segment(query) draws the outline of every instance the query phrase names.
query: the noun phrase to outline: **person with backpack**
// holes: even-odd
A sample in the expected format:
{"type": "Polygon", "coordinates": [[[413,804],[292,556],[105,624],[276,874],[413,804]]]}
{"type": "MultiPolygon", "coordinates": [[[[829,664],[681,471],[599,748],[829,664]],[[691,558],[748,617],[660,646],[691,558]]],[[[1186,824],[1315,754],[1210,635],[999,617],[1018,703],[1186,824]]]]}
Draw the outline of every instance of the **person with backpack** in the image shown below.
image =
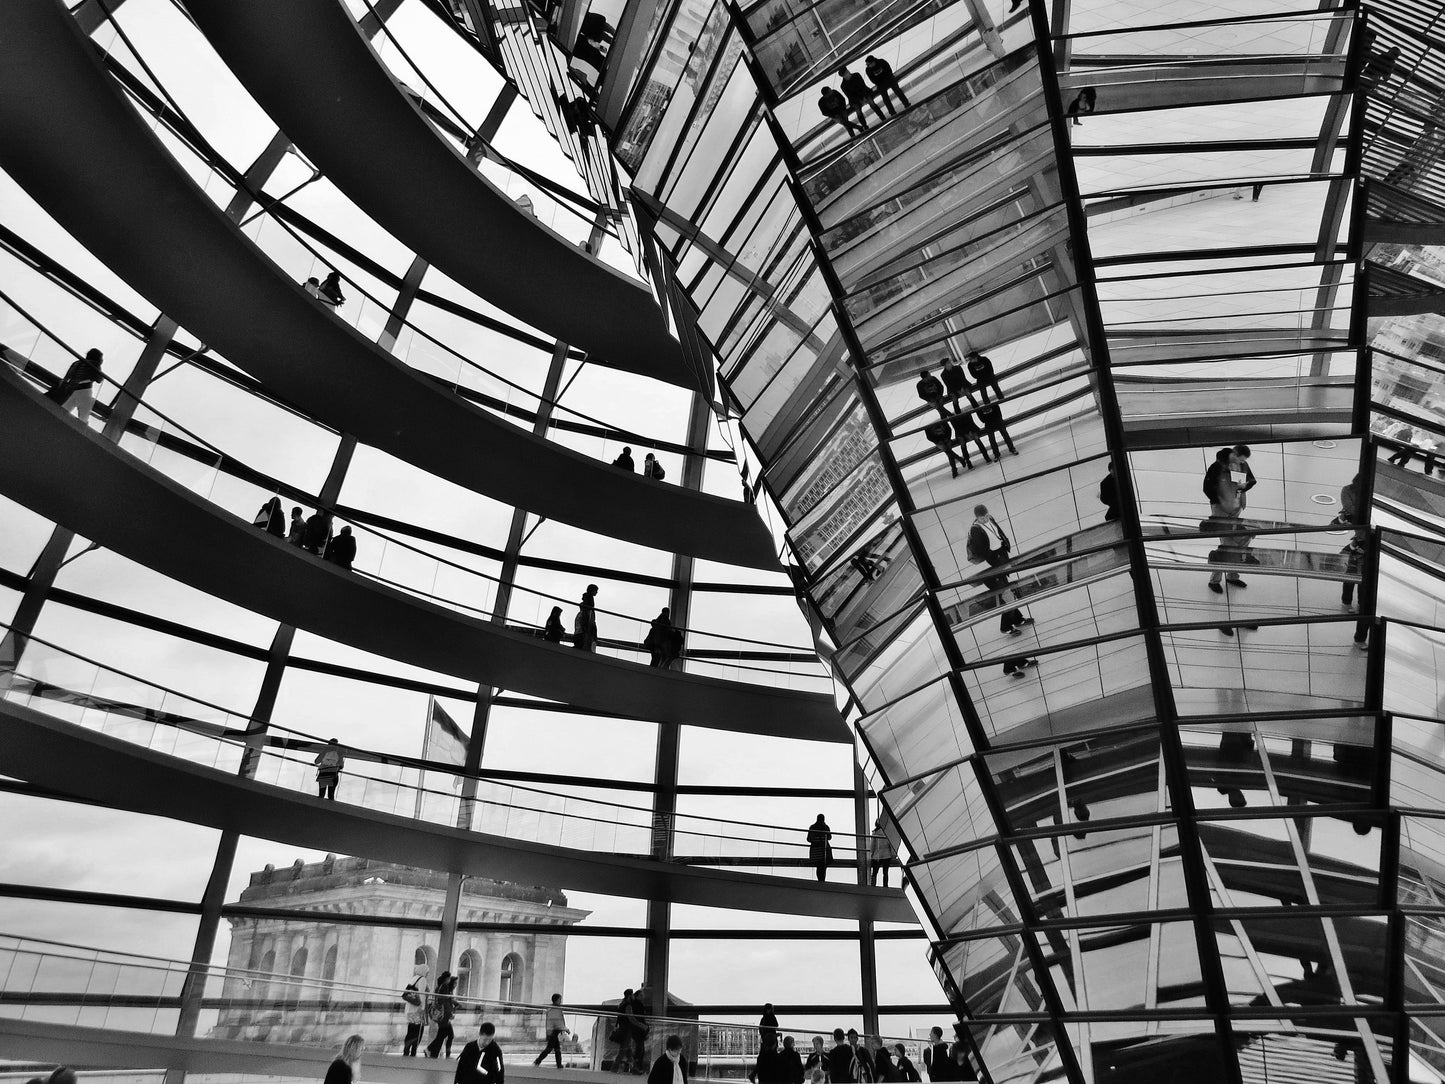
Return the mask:
{"type": "Polygon", "coordinates": [[[318,797],[334,802],[340,775],[345,762],[337,738],[329,739],[327,746],[322,749],[313,762],[317,768],[316,782],[318,787],[318,797]]]}
{"type": "Polygon", "coordinates": [[[943,1041],[943,1030],[939,1027],[935,1026],[930,1029],[929,1044],[923,1051],[924,1068],[928,1073],[929,1080],[933,1082],[952,1080],[952,1061],[950,1057],[948,1044],[943,1041]]]}
{"type": "Polygon", "coordinates": [[[652,453],[648,453],[645,458],[642,474],[646,478],[659,482],[664,480],[666,476],[664,469],[652,453]]]}
{"type": "Polygon", "coordinates": [[[671,634],[674,629],[670,616],[670,608],[664,606],[658,616],[651,621],[649,631],[643,642],[643,646],[649,651],[650,657],[649,666],[655,668],[664,667],[671,643],[671,634]]]}
{"type": "Polygon", "coordinates": [[[416,966],[413,980],[404,989],[402,993],[405,1020],[407,1027],[403,1043],[402,1056],[415,1057],[428,1020],[427,1016],[428,986],[426,979],[428,969],[426,965],[422,964],[416,966]]]}
{"type": "Polygon", "coordinates": [[[428,1002],[428,1019],[436,1025],[436,1033],[426,1049],[427,1056],[434,1059],[439,1057],[444,1047],[446,1058],[450,1059],[454,1033],[452,1023],[456,1010],[456,1003],[454,995],[458,980],[447,969],[439,976],[435,991],[428,1002]]]}
{"type": "MultiPolygon", "coordinates": [[[[980,504],[974,508],[975,518],[969,529],[966,545],[966,553],[970,563],[984,563],[994,568],[1008,563],[1011,543],[985,505],[980,504]]],[[[1010,607],[1001,615],[1000,632],[1015,636],[1022,635],[1023,628],[1033,624],[1033,619],[1025,616],[1016,608],[1010,607]]],[[[984,577],[984,585],[989,593],[984,603],[987,608],[997,608],[1003,601],[1001,593],[1010,583],[1007,572],[984,577]]]]}

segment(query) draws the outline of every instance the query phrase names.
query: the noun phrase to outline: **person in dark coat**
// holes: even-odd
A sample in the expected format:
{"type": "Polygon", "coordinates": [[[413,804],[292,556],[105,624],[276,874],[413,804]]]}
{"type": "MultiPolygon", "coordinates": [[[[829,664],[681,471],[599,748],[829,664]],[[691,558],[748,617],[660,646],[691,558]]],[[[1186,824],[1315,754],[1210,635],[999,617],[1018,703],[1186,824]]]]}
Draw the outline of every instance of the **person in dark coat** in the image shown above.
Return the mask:
{"type": "Polygon", "coordinates": [[[875,1080],[892,1084],[900,1079],[898,1072],[888,1048],[878,1036],[869,1037],[867,1044],[868,1050],[873,1062],[875,1073],[875,1080]]]}
{"type": "Polygon", "coordinates": [[[102,380],[103,352],[97,348],[91,348],[85,355],[72,363],[60,381],[46,393],[46,397],[57,403],[66,412],[75,411],[78,418],[82,423],[87,423],[94,403],[94,386],[102,380]]]}
{"type": "Polygon", "coordinates": [[[847,1042],[842,1029],[835,1029],[833,1033],[834,1045],[828,1055],[828,1072],[830,1084],[859,1084],[853,1072],[854,1057],[852,1048],[847,1042]]]}
{"type": "Polygon", "coordinates": [[[996,398],[1002,399],[1003,395],[991,359],[976,350],[970,350],[966,356],[966,367],[983,400],[988,401],[988,388],[992,387],[996,398]]]}
{"type": "Polygon", "coordinates": [[[579,608],[574,620],[574,634],[573,647],[586,651],[594,651],[597,638],[597,628],[595,612],[595,602],[599,589],[596,584],[589,584],[579,603],[579,608]]]}
{"type": "MultiPolygon", "coordinates": [[[[426,1048],[426,1053],[429,1058],[435,1059],[441,1056],[444,1046],[446,1059],[450,1059],[454,1032],[452,1023],[456,1010],[455,992],[459,979],[448,970],[439,976],[435,990],[429,1002],[429,1014],[437,1026],[436,1034],[426,1048]]],[[[456,1075],[459,1082],[462,1078],[462,1069],[460,1064],[456,1075]]],[[[466,1064],[465,1051],[460,1063],[466,1064]]],[[[478,1044],[474,1040],[467,1048],[478,1044]]],[[[491,1025],[483,1023],[484,1029],[491,1025]]],[[[500,1076],[495,1080],[500,1081],[500,1076]]]]}
{"type": "MultiPolygon", "coordinates": [[[[1008,562],[1011,543],[985,505],[975,506],[975,520],[970,526],[966,545],[968,558],[995,568],[1008,562]]],[[[1026,617],[1016,608],[1010,607],[1001,615],[1000,632],[1012,635],[1021,635],[1024,627],[1033,624],[1033,619],[1026,617]]],[[[1002,592],[1009,584],[1008,574],[1004,572],[985,577],[984,584],[989,592],[1002,592]]],[[[989,597],[986,605],[996,607],[1002,604],[1002,594],[989,597]]]]}
{"type": "Polygon", "coordinates": [[[324,1078],[324,1084],[353,1084],[359,1069],[360,1057],[365,1045],[363,1036],[354,1033],[345,1040],[336,1058],[330,1064],[324,1078]]]}
{"type": "Polygon", "coordinates": [[[894,1047],[897,1078],[905,1084],[921,1084],[921,1076],[918,1070],[907,1055],[904,1044],[898,1042],[894,1047]]]}
{"type": "Polygon", "coordinates": [[[649,666],[656,668],[663,665],[669,650],[673,625],[670,618],[670,608],[664,606],[658,616],[651,621],[649,631],[643,642],[643,646],[649,651],[650,657],[649,666]]]}
{"type": "Polygon", "coordinates": [[[943,1041],[943,1030],[936,1026],[930,1029],[929,1046],[923,1052],[924,1066],[929,1075],[929,1080],[935,1082],[952,1080],[952,1062],[950,1057],[948,1044],[943,1041]]]}
{"type": "Polygon", "coordinates": [[[1106,508],[1105,522],[1112,522],[1120,519],[1119,498],[1117,488],[1114,463],[1110,461],[1106,475],[1101,481],[1098,493],[1099,500],[1106,508]]]}
{"type": "Polygon", "coordinates": [[[562,644],[565,634],[565,629],[561,619],[562,607],[554,606],[546,622],[543,634],[543,638],[549,642],[558,644],[562,644]]]}
{"type": "Polygon", "coordinates": [[[962,410],[960,397],[966,398],[972,408],[976,404],[973,398],[965,369],[951,356],[941,369],[940,376],[948,396],[951,400],[955,412],[962,410]]]}
{"type": "Polygon", "coordinates": [[[850,113],[847,101],[836,89],[825,85],[821,90],[818,102],[819,112],[826,118],[834,120],[844,127],[849,137],[856,136],[867,130],[866,123],[854,124],[850,118],[850,113]]]}
{"type": "Polygon", "coordinates": [[[803,1065],[804,1080],[810,1080],[815,1071],[823,1073],[826,1077],[829,1064],[829,1056],[824,1047],[824,1040],[822,1036],[814,1036],[811,1049],[803,1065]]]}
{"type": "Polygon", "coordinates": [[[985,431],[976,424],[972,414],[966,412],[954,416],[950,421],[956,443],[965,462],[971,469],[971,461],[966,451],[969,441],[973,442],[984,463],[993,461],[983,442],[985,431]]]}
{"type": "Polygon", "coordinates": [[[977,420],[981,424],[992,449],[995,459],[1000,458],[997,436],[1002,436],[1007,447],[1011,454],[1018,454],[1008,430],[999,403],[996,401],[983,403],[976,412],[977,420]]]}
{"type": "Polygon", "coordinates": [[[305,530],[305,517],[301,506],[294,506],[291,512],[291,517],[285,540],[291,545],[301,547],[303,543],[305,530]]]}
{"type": "Polygon", "coordinates": [[[848,1045],[852,1053],[852,1069],[853,1079],[860,1084],[873,1084],[878,1079],[875,1065],[870,1052],[866,1045],[860,1045],[858,1031],[850,1028],[846,1034],[848,1045]]]}
{"type": "Polygon", "coordinates": [[[1069,105],[1067,112],[1073,126],[1081,126],[1080,116],[1090,114],[1095,111],[1097,99],[1097,91],[1093,88],[1087,87],[1082,89],[1069,105]]]}
{"type": "Polygon", "coordinates": [[[804,1078],[804,1069],[803,1062],[794,1044],[794,1040],[791,1034],[783,1037],[782,1048],[778,1055],[778,1080],[783,1084],[803,1084],[804,1078]]]}
{"type": "Polygon", "coordinates": [[[285,518],[281,502],[279,497],[274,496],[263,504],[253,520],[253,525],[279,538],[284,538],[286,534],[285,518]]]}
{"type": "Polygon", "coordinates": [[[350,572],[357,551],[356,538],[352,535],[351,526],[343,526],[339,534],[332,538],[326,545],[323,559],[350,572]]]}
{"type": "Polygon", "coordinates": [[[759,1052],[754,1066],[748,1074],[749,1080],[755,1081],[759,1084],[783,1084],[780,1057],[776,1042],[776,1031],[771,1042],[760,1043],[759,1052]]]}
{"type": "Polygon", "coordinates": [[[864,105],[871,105],[880,122],[885,119],[882,111],[873,99],[876,93],[875,89],[869,85],[861,74],[850,72],[845,66],[838,70],[841,90],[847,98],[850,109],[856,109],[860,124],[864,122],[864,105]]]}
{"type": "Polygon", "coordinates": [[[318,789],[318,797],[334,802],[340,775],[345,763],[343,754],[337,739],[328,739],[328,744],[322,749],[313,762],[317,769],[316,781],[318,789]]]}
{"type": "Polygon", "coordinates": [[[683,1056],[683,1044],[680,1036],[674,1034],[667,1037],[663,1054],[656,1059],[648,1075],[648,1084],[687,1084],[689,1077],[688,1063],[683,1056]]]}
{"type": "Polygon", "coordinates": [[[972,465],[964,449],[962,461],[955,453],[952,447],[953,438],[949,423],[941,419],[932,422],[924,428],[924,436],[946,456],[952,477],[956,478],[959,474],[959,463],[962,462],[964,466],[971,468],[972,465]]]}
{"type": "Polygon", "coordinates": [[[323,510],[319,509],[307,518],[303,538],[302,548],[315,555],[322,555],[331,534],[331,515],[323,510]]]}
{"type": "Polygon", "coordinates": [[[341,288],[339,272],[332,270],[319,285],[319,299],[335,308],[341,307],[346,300],[341,288]]]}
{"type": "Polygon", "coordinates": [[[504,1084],[505,1070],[503,1054],[495,1039],[495,1026],[489,1021],[485,1021],[480,1025],[478,1038],[467,1043],[460,1055],[454,1077],[454,1084],[504,1084]]]}
{"type": "Polygon", "coordinates": [[[832,832],[826,822],[823,814],[819,813],[815,822],[808,828],[806,837],[809,848],[809,858],[816,868],[817,881],[821,882],[826,879],[828,865],[832,857],[832,849],[830,843],[832,832]]]}
{"type": "Polygon", "coordinates": [[[773,1003],[766,1003],[759,1021],[760,1048],[764,1049],[775,1048],[777,1042],[778,1020],[775,1014],[773,1003]]]}
{"type": "Polygon", "coordinates": [[[945,400],[945,388],[941,381],[924,368],[920,374],[915,386],[917,395],[920,400],[936,409],[942,418],[948,418],[948,412],[944,404],[945,400]]]}
{"type": "Polygon", "coordinates": [[[630,447],[624,447],[620,455],[613,461],[612,465],[628,472],[635,472],[635,464],[632,456],[630,447]]]}
{"type": "Polygon", "coordinates": [[[907,109],[910,104],[900,87],[891,66],[887,61],[869,54],[865,61],[865,74],[875,87],[890,115],[894,115],[895,111],[890,99],[891,95],[897,95],[903,109],[907,109]]]}

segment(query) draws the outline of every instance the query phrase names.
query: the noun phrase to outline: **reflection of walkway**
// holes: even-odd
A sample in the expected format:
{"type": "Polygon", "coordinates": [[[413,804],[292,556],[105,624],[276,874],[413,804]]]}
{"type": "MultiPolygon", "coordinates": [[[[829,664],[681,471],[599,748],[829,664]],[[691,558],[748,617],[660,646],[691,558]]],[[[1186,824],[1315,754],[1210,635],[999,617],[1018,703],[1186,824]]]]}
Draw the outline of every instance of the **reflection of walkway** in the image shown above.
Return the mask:
{"type": "Polygon", "coordinates": [[[771,568],[777,565],[773,543],[755,508],[674,485],[659,486],[524,431],[469,403],[407,366],[313,301],[235,225],[190,178],[107,76],[65,12],[47,0],[17,0],[6,6],[5,36],[0,39],[0,164],[60,224],[133,287],[227,359],[255,376],[278,396],[361,441],[465,488],[572,526],[651,547],[734,564],[771,568]],[[58,114],[68,118],[62,129],[52,122],[58,114]]]}
{"type": "Polygon", "coordinates": [[[0,370],[0,492],[136,562],[232,603],[336,641],[420,667],[594,709],[646,718],[838,741],[851,740],[831,697],[665,671],[559,646],[439,606],[341,570],[213,508],[208,502],[66,417],[53,404],[28,390],[7,365],[0,370]]]}
{"type": "Polygon", "coordinates": [[[856,885],[659,862],[644,858],[524,841],[416,820],[414,816],[379,812],[302,795],[74,726],[15,703],[0,704],[6,733],[6,773],[66,795],[132,811],[164,816],[320,851],[330,850],[445,871],[638,898],[778,913],[912,922],[912,910],[901,891],[856,885]]]}

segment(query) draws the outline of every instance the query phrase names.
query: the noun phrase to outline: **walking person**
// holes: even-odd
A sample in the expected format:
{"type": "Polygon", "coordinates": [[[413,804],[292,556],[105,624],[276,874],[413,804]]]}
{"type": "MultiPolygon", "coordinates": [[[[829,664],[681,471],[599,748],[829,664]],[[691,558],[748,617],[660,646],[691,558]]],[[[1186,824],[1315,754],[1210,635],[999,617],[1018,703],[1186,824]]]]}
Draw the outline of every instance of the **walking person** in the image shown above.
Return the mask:
{"type": "Polygon", "coordinates": [[[345,762],[343,754],[337,740],[333,737],[317,756],[313,762],[317,769],[316,781],[318,789],[318,797],[334,802],[341,772],[345,762]]]}
{"type": "Polygon", "coordinates": [[[300,548],[303,544],[306,524],[303,509],[299,506],[293,506],[290,522],[286,535],[287,544],[300,548]]]}
{"type": "Polygon", "coordinates": [[[817,105],[819,111],[824,117],[835,121],[843,126],[849,138],[856,136],[867,130],[866,123],[854,124],[850,118],[850,112],[846,98],[835,89],[825,85],[821,89],[817,105]]]}
{"type": "Polygon", "coordinates": [[[359,1078],[360,1058],[365,1046],[364,1037],[358,1034],[352,1034],[343,1043],[336,1058],[330,1063],[324,1078],[324,1084],[351,1084],[359,1078]]]}
{"type": "Polygon", "coordinates": [[[964,367],[950,356],[940,371],[940,376],[947,394],[951,401],[955,413],[962,410],[960,399],[962,397],[968,400],[970,407],[976,406],[964,367]]]}
{"type": "Polygon", "coordinates": [[[1001,435],[1011,454],[1017,455],[1018,453],[1007,427],[999,403],[995,401],[981,404],[976,413],[977,419],[981,425],[992,449],[995,459],[1000,459],[1000,454],[997,437],[1001,435]]]}
{"type": "Polygon", "coordinates": [[[978,389],[981,398],[986,402],[988,401],[988,388],[992,387],[996,399],[1002,399],[1003,395],[991,359],[977,350],[970,350],[965,357],[967,371],[978,389]]]}
{"type": "Polygon", "coordinates": [[[547,1008],[545,1017],[546,1045],[534,1061],[534,1066],[540,1066],[549,1052],[555,1055],[556,1068],[560,1070],[563,1066],[560,1044],[567,1031],[565,1017],[561,1003],[561,993],[554,993],[551,997],[551,1005],[547,1008]]]}
{"type": "Polygon", "coordinates": [[[340,533],[327,542],[324,550],[323,559],[337,565],[345,570],[350,571],[357,552],[357,545],[350,526],[342,526],[340,533]]]}
{"type": "Polygon", "coordinates": [[[262,505],[253,519],[254,526],[278,538],[286,538],[286,524],[281,502],[279,496],[273,496],[262,505]]]}
{"type": "Polygon", "coordinates": [[[543,638],[549,642],[559,644],[563,642],[565,635],[565,629],[561,618],[562,612],[562,606],[554,606],[546,622],[543,632],[543,638]]]}
{"type": "Polygon", "coordinates": [[[944,404],[945,398],[945,388],[938,378],[933,375],[925,368],[920,374],[915,386],[918,398],[938,411],[941,418],[948,419],[948,412],[944,404]]]}
{"type": "Polygon", "coordinates": [[[861,74],[850,72],[845,66],[838,70],[841,90],[847,98],[850,109],[856,109],[860,124],[864,123],[864,105],[871,105],[880,122],[885,120],[884,114],[877,104],[872,100],[876,92],[866,81],[861,74]]]}
{"type": "Polygon", "coordinates": [[[622,450],[621,454],[613,461],[612,465],[630,473],[635,472],[635,464],[632,455],[632,448],[625,446],[622,450]]]}
{"type": "Polygon", "coordinates": [[[589,584],[581,598],[578,611],[574,619],[574,634],[573,647],[589,652],[594,651],[597,638],[597,627],[595,613],[595,603],[599,588],[594,584],[589,584]]]}
{"type": "Polygon", "coordinates": [[[888,871],[895,858],[895,850],[885,828],[885,814],[881,809],[875,821],[870,839],[869,882],[871,886],[876,886],[881,871],[882,887],[888,887],[888,871]]]}
{"type": "MultiPolygon", "coordinates": [[[[429,1000],[428,1017],[436,1026],[436,1032],[426,1049],[427,1057],[437,1059],[445,1048],[445,1057],[450,1060],[454,1032],[452,1023],[456,1010],[455,991],[459,980],[448,970],[444,970],[438,979],[435,991],[429,1000]]],[[[457,1080],[461,1080],[461,1070],[459,1066],[457,1080]]],[[[483,1023],[483,1028],[490,1026],[483,1023]]]]}
{"type": "Polygon", "coordinates": [[[667,1037],[663,1054],[658,1057],[649,1071],[647,1084],[687,1084],[689,1073],[688,1064],[683,1055],[683,1045],[681,1037],[674,1034],[667,1037]]]}
{"type": "MultiPolygon", "coordinates": [[[[1220,531],[1219,546],[1209,556],[1211,563],[1223,562],[1236,563],[1242,561],[1242,551],[1248,548],[1251,540],[1238,523],[1242,509],[1242,486],[1232,477],[1231,464],[1234,449],[1222,448],[1216,454],[1215,461],[1206,472],[1202,486],[1203,493],[1210,502],[1210,525],[1220,531]]],[[[1224,594],[1223,580],[1231,586],[1243,588],[1248,585],[1232,568],[1227,575],[1223,568],[1215,568],[1208,582],[1209,589],[1218,594],[1224,594]]]]}
{"type": "Polygon", "coordinates": [[[454,1084],[505,1084],[505,1070],[503,1054],[495,1039],[495,1027],[489,1020],[480,1024],[478,1038],[467,1043],[460,1055],[454,1077],[454,1084]]]}
{"type": "Polygon", "coordinates": [[[824,814],[819,813],[814,823],[808,828],[806,837],[809,849],[809,859],[814,864],[818,882],[826,881],[827,869],[832,859],[832,849],[830,843],[832,832],[825,820],[824,814]]]}
{"type": "MultiPolygon", "coordinates": [[[[994,568],[1008,563],[1011,543],[985,505],[980,504],[974,508],[975,518],[969,529],[966,545],[968,559],[974,563],[984,563],[994,568]]],[[[1033,625],[1033,619],[1025,616],[1016,608],[1009,608],[1001,615],[1000,632],[1016,636],[1021,635],[1023,627],[1033,625]]],[[[984,584],[989,592],[1002,592],[1010,582],[1006,572],[985,577],[984,584]]],[[[986,603],[993,609],[1002,604],[1003,597],[999,594],[986,603]]]]}
{"type": "Polygon", "coordinates": [[[82,424],[88,424],[94,403],[94,388],[102,379],[103,352],[97,348],[90,348],[84,356],[71,363],[61,380],[46,393],[46,397],[57,403],[67,413],[73,410],[82,424]]]}
{"type": "Polygon", "coordinates": [[[648,633],[643,642],[643,646],[649,651],[650,657],[649,666],[655,668],[662,667],[670,650],[673,627],[670,617],[670,608],[664,606],[658,616],[651,621],[648,633]]]}
{"type": "Polygon", "coordinates": [[[426,978],[430,968],[424,964],[415,965],[413,981],[405,987],[402,995],[406,1028],[402,1052],[403,1056],[415,1057],[427,1024],[427,1004],[429,988],[426,978]]]}
{"type": "Polygon", "coordinates": [[[891,66],[887,61],[869,54],[865,60],[865,74],[875,87],[890,115],[894,115],[895,111],[890,99],[891,94],[897,96],[902,108],[907,109],[910,105],[900,86],[891,66]]]}

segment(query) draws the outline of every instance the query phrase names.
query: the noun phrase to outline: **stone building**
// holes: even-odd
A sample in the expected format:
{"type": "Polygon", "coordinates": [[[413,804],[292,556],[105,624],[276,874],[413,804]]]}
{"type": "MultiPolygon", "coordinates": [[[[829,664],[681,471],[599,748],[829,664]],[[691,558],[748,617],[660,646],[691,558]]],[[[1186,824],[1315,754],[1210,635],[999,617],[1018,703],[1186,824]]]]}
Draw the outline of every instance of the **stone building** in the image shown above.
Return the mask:
{"type": "MultiPolygon", "coordinates": [[[[544,1005],[553,993],[564,993],[566,933],[458,930],[452,961],[438,960],[439,930],[414,927],[417,922],[438,922],[448,889],[445,873],[359,858],[326,857],[325,861],[254,872],[238,903],[249,909],[277,909],[278,916],[230,915],[231,939],[227,967],[261,974],[227,978],[213,1036],[219,1038],[302,1043],[331,1042],[357,1032],[374,1048],[395,1047],[406,1031],[399,994],[423,965],[429,986],[449,967],[458,977],[457,1033],[474,1027],[483,1012],[498,1025],[499,1036],[523,1043],[543,1040],[541,1011],[508,1010],[497,1004],[544,1005]],[[361,917],[388,920],[386,925],[353,921],[361,917]]],[[[469,877],[462,884],[458,924],[505,923],[551,927],[570,926],[591,912],[568,907],[565,895],[556,889],[469,877]]]]}

